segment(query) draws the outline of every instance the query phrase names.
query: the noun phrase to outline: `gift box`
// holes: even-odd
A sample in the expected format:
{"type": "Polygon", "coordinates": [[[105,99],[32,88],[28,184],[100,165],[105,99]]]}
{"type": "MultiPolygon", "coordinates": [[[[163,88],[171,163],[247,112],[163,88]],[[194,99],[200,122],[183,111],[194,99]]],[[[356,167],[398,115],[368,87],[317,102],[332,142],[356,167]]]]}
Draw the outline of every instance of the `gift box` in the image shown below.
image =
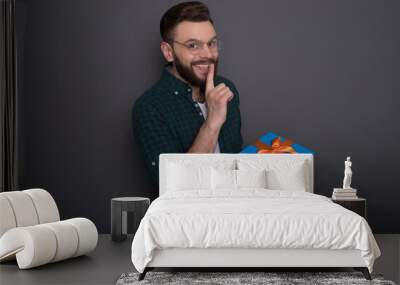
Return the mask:
{"type": "Polygon", "coordinates": [[[276,134],[271,132],[267,132],[267,133],[261,136],[256,142],[251,145],[245,147],[240,153],[306,153],[313,154],[313,151],[305,147],[293,142],[292,140],[284,138],[276,134]]]}

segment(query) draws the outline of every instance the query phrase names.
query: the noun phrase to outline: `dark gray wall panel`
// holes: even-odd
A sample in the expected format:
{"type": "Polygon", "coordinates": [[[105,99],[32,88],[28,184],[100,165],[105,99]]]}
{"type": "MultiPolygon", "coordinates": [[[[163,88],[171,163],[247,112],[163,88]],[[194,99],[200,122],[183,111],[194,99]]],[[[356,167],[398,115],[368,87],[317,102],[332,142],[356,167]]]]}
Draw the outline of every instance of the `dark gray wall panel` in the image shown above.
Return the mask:
{"type": "MultiPolygon", "coordinates": [[[[352,155],[354,173],[352,186],[359,189],[359,195],[368,199],[368,219],[374,231],[380,233],[400,233],[398,204],[400,197],[398,186],[400,130],[399,124],[400,24],[400,1],[255,1],[205,1],[209,6],[224,47],[220,57],[220,74],[230,78],[236,85],[241,95],[242,131],[246,145],[266,131],[274,131],[316,151],[315,162],[316,193],[329,196],[333,188],[342,184],[345,156],[352,155]]],[[[177,1],[34,0],[20,0],[17,5],[20,78],[20,128],[21,188],[44,187],[54,195],[63,218],[85,216],[92,219],[102,232],[108,232],[110,225],[110,198],[118,196],[144,196],[155,198],[158,192],[152,184],[133,139],[130,117],[131,106],[138,97],[158,79],[164,62],[159,49],[159,20],[164,11],[177,1]]]]}

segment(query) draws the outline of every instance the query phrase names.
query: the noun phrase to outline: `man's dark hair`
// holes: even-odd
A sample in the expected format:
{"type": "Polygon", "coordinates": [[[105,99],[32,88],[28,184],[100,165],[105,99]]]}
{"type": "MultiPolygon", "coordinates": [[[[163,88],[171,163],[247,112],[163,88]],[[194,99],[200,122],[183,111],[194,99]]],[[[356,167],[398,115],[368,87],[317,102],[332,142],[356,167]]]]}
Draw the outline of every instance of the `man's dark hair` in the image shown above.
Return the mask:
{"type": "Polygon", "coordinates": [[[173,39],[173,31],[177,24],[184,21],[199,22],[208,21],[213,24],[208,7],[201,2],[197,1],[193,1],[187,2],[180,3],[172,7],[165,12],[160,22],[160,30],[161,36],[163,40],[170,43],[173,39]]]}

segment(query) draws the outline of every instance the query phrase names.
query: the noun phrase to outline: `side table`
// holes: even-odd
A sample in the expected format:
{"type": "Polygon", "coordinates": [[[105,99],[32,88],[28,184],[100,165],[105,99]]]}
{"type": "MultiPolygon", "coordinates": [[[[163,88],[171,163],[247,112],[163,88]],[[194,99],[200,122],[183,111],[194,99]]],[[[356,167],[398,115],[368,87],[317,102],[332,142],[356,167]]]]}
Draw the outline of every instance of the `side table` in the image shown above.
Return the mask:
{"type": "Polygon", "coordinates": [[[333,199],[331,198],[332,201],[358,214],[366,219],[367,218],[366,199],[362,198],[350,199],[333,199]]]}
{"type": "Polygon", "coordinates": [[[145,214],[150,204],[150,199],[143,197],[119,197],[111,199],[111,233],[112,241],[124,241],[127,237],[127,233],[135,233],[139,225],[141,220],[145,214]]]}

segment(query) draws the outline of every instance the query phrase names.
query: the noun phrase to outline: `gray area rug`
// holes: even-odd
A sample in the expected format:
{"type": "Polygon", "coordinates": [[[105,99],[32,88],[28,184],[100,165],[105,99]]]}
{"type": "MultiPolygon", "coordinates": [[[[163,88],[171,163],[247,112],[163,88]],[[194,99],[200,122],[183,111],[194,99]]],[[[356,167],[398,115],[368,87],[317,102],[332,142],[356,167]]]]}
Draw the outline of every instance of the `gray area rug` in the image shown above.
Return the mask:
{"type": "Polygon", "coordinates": [[[383,275],[372,274],[373,281],[366,280],[361,272],[159,272],[151,271],[146,274],[145,280],[137,281],[139,273],[132,273],[122,274],[115,285],[151,284],[157,284],[161,285],[166,284],[178,285],[189,284],[211,284],[215,285],[220,284],[226,285],[237,284],[269,284],[273,285],[312,284],[344,285],[349,284],[364,284],[395,285],[394,281],[384,280],[383,275]]]}

